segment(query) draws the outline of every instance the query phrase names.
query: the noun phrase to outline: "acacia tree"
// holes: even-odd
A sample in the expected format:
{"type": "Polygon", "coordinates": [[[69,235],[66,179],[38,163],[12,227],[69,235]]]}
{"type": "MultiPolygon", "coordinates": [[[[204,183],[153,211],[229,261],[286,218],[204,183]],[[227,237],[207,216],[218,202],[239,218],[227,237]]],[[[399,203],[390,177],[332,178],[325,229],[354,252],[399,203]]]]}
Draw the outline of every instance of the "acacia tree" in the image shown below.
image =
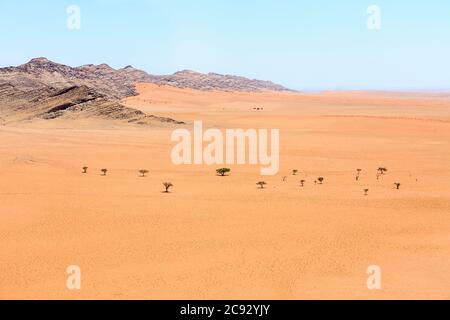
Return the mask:
{"type": "Polygon", "coordinates": [[[378,173],[381,175],[385,175],[387,173],[388,169],[384,167],[380,167],[379,169],[378,167],[378,173]]]}
{"type": "Polygon", "coordinates": [[[399,190],[401,186],[401,183],[395,182],[397,183],[394,183],[395,186],[397,190],[399,190]]]}
{"type": "Polygon", "coordinates": [[[223,177],[227,175],[227,173],[230,173],[231,171],[231,169],[227,168],[220,168],[222,169],[218,169],[217,168],[216,173],[219,175],[223,177]]]}
{"type": "Polygon", "coordinates": [[[299,171],[296,169],[292,171],[293,175],[296,176],[297,175],[299,171]]]}
{"type": "Polygon", "coordinates": [[[287,178],[287,176],[284,176],[283,178],[283,182],[286,182],[287,178]]]}
{"type": "Polygon", "coordinates": [[[324,180],[324,178],[322,177],[320,177],[316,180],[321,184],[323,184],[324,180]]]}
{"type": "Polygon", "coordinates": [[[101,169],[101,171],[104,177],[105,175],[106,177],[108,170],[108,169],[101,169]]]}
{"type": "Polygon", "coordinates": [[[258,182],[257,185],[259,185],[260,189],[264,189],[267,184],[266,182],[262,181],[258,182]]]}
{"type": "Polygon", "coordinates": [[[365,196],[367,196],[369,191],[369,189],[364,189],[365,196]]]}
{"type": "Polygon", "coordinates": [[[86,174],[88,169],[88,168],[89,167],[85,166],[81,169],[83,169],[83,173],[86,174]]]}
{"type": "Polygon", "coordinates": [[[165,188],[165,193],[170,193],[169,189],[175,186],[171,183],[169,182],[164,182],[163,184],[165,188]]]}
{"type": "Polygon", "coordinates": [[[307,182],[304,180],[302,180],[300,181],[301,187],[304,187],[304,184],[307,182]]]}
{"type": "Polygon", "coordinates": [[[145,169],[143,169],[139,171],[139,172],[143,178],[144,177],[145,177],[147,173],[148,175],[149,171],[145,169]]]}

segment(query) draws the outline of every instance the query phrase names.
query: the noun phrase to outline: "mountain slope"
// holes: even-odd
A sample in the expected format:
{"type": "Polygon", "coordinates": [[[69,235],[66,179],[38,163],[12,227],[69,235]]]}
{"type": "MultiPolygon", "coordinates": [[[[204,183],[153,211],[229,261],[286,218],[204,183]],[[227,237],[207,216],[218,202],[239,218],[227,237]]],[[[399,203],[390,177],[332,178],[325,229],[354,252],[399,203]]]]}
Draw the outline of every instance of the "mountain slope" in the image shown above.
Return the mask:
{"type": "Polygon", "coordinates": [[[186,88],[207,91],[211,90],[226,91],[256,92],[267,91],[278,91],[282,92],[293,91],[269,81],[255,80],[245,78],[240,76],[224,75],[213,73],[204,74],[188,70],[184,70],[168,76],[152,76],[151,83],[162,85],[168,85],[184,89],[186,88]]]}
{"type": "Polygon", "coordinates": [[[2,124],[13,122],[32,121],[36,119],[54,120],[58,118],[75,120],[80,119],[95,118],[118,121],[143,125],[159,122],[182,124],[183,123],[169,118],[163,118],[145,114],[141,111],[125,107],[120,103],[120,99],[127,96],[136,95],[134,85],[126,80],[127,76],[121,76],[119,72],[105,65],[94,67],[85,66],[78,68],[73,68],[52,62],[44,58],[38,58],[18,67],[12,67],[0,69],[0,116],[2,124]]]}
{"type": "Polygon", "coordinates": [[[114,120],[118,120],[129,123],[147,124],[153,121],[176,123],[183,123],[169,118],[161,118],[145,114],[141,111],[125,107],[120,102],[123,98],[137,95],[135,83],[147,83],[199,90],[238,91],[252,92],[271,91],[291,91],[286,88],[268,81],[253,80],[242,77],[211,73],[205,74],[185,70],[172,75],[162,76],[155,76],[129,66],[122,69],[115,69],[105,64],[74,67],[56,63],[44,58],[35,58],[25,64],[15,67],[0,68],[0,117],[3,123],[10,121],[31,121],[36,118],[49,120],[59,118],[75,119],[91,117],[114,120]]]}
{"type": "Polygon", "coordinates": [[[25,64],[17,67],[11,67],[0,69],[0,82],[8,81],[18,87],[27,87],[33,89],[41,86],[43,87],[48,86],[61,89],[73,86],[87,86],[95,89],[100,93],[109,97],[118,99],[136,94],[133,83],[129,83],[126,78],[124,78],[120,72],[106,65],[92,66],[85,66],[74,68],[53,62],[44,58],[36,58],[25,64]]]}
{"type": "Polygon", "coordinates": [[[95,88],[102,93],[111,97],[121,98],[137,94],[134,88],[134,84],[138,82],[172,86],[180,88],[186,88],[199,90],[244,91],[250,92],[267,91],[292,91],[280,85],[275,84],[269,81],[256,80],[248,79],[243,77],[228,75],[222,75],[214,73],[204,74],[187,70],[177,72],[172,75],[151,75],[141,70],[136,69],[131,66],[116,70],[106,64],[96,65],[86,65],[74,68],[53,62],[45,58],[36,58],[25,64],[17,67],[11,67],[0,69],[0,81],[5,75],[14,75],[21,78],[21,81],[36,80],[48,85],[56,87],[66,87],[72,85],[84,85],[95,88]]]}
{"type": "Polygon", "coordinates": [[[164,118],[146,114],[139,110],[126,107],[116,101],[109,99],[105,96],[86,86],[74,86],[63,89],[47,88],[24,92],[17,90],[9,84],[5,85],[0,84],[0,103],[3,107],[0,116],[5,121],[19,122],[26,121],[32,121],[36,119],[50,120],[57,119],[68,119],[72,120],[83,119],[98,119],[115,120],[130,124],[149,125],[157,122],[161,122],[177,124],[184,124],[169,118],[164,118]]]}

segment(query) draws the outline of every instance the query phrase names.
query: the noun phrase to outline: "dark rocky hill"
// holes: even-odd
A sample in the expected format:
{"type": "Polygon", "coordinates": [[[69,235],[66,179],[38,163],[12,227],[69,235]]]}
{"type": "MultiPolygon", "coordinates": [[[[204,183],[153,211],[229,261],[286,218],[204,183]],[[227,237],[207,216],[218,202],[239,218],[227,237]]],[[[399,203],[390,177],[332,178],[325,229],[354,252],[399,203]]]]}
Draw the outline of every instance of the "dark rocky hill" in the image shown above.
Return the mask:
{"type": "Polygon", "coordinates": [[[264,91],[290,91],[288,89],[267,81],[253,80],[242,77],[210,73],[204,74],[186,70],[167,76],[155,76],[129,66],[122,69],[115,69],[105,64],[73,67],[53,62],[45,58],[35,58],[25,64],[15,67],[0,68],[0,115],[3,124],[8,122],[8,119],[31,120],[35,118],[46,119],[66,118],[75,119],[82,117],[96,117],[107,119],[119,120],[130,123],[144,124],[154,121],[181,123],[171,119],[147,115],[140,111],[125,107],[120,102],[122,98],[136,95],[135,84],[139,82],[148,83],[200,90],[243,91],[253,92],[264,91]]]}

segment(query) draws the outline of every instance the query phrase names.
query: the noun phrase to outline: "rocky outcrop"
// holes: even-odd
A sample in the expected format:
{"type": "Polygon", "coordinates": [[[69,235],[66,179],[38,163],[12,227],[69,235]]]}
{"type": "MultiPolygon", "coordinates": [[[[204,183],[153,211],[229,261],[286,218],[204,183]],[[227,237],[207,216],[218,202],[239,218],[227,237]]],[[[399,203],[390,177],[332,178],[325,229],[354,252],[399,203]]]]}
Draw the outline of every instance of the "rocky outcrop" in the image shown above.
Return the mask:
{"type": "Polygon", "coordinates": [[[135,88],[135,83],[150,83],[198,90],[245,91],[251,92],[266,91],[290,91],[288,89],[268,81],[252,80],[242,77],[211,73],[205,74],[184,70],[168,76],[155,76],[129,66],[122,69],[115,69],[105,64],[74,67],[56,63],[44,58],[35,58],[25,64],[15,67],[0,68],[0,116],[3,124],[12,118],[20,120],[30,120],[37,118],[50,120],[60,118],[76,119],[82,117],[97,117],[105,119],[118,120],[130,123],[145,124],[155,121],[169,123],[183,123],[172,119],[147,115],[138,110],[127,108],[120,103],[122,98],[137,95],[135,88]]]}
{"type": "Polygon", "coordinates": [[[0,116],[2,124],[30,121],[37,119],[51,120],[58,119],[69,119],[74,120],[95,118],[107,120],[114,120],[133,124],[146,125],[159,122],[178,124],[183,123],[175,120],[148,115],[141,111],[126,107],[120,103],[120,98],[135,94],[134,87],[131,83],[123,82],[122,78],[111,68],[105,65],[94,67],[73,68],[52,62],[44,58],[37,58],[24,65],[0,69],[0,116]]]}
{"type": "Polygon", "coordinates": [[[213,73],[204,74],[188,70],[184,70],[169,76],[154,76],[150,82],[161,85],[167,85],[176,87],[207,91],[214,90],[222,91],[245,92],[278,91],[283,92],[291,91],[291,90],[269,81],[255,80],[248,79],[243,77],[213,73]]]}
{"type": "Polygon", "coordinates": [[[122,69],[114,69],[106,64],[96,65],[86,65],[74,68],[53,62],[45,58],[36,58],[25,64],[17,67],[11,67],[0,69],[0,81],[5,78],[17,78],[21,86],[27,83],[34,89],[38,82],[48,86],[63,88],[74,85],[84,85],[94,88],[101,93],[114,98],[121,98],[136,95],[134,84],[139,82],[148,83],[200,90],[243,91],[251,92],[266,91],[292,91],[287,88],[268,81],[254,80],[232,75],[222,75],[214,73],[204,74],[187,70],[177,72],[172,75],[151,75],[141,70],[128,66],[122,69]]]}
{"type": "Polygon", "coordinates": [[[53,62],[45,58],[36,58],[25,64],[17,67],[11,67],[0,69],[0,81],[7,81],[18,87],[33,89],[49,86],[55,88],[66,88],[72,86],[87,86],[95,89],[100,93],[114,99],[119,99],[124,97],[136,95],[133,81],[128,81],[123,76],[121,72],[114,69],[105,64],[97,66],[90,65],[74,68],[53,62]]]}
{"type": "Polygon", "coordinates": [[[73,120],[82,119],[100,119],[115,120],[131,124],[148,125],[158,122],[177,124],[182,124],[184,123],[168,118],[164,118],[146,114],[142,111],[126,107],[86,86],[74,86],[63,89],[55,89],[37,90],[30,92],[20,92],[10,85],[0,85],[0,104],[8,106],[8,112],[13,118],[14,122],[29,121],[36,119],[52,120],[60,118],[73,120]]]}

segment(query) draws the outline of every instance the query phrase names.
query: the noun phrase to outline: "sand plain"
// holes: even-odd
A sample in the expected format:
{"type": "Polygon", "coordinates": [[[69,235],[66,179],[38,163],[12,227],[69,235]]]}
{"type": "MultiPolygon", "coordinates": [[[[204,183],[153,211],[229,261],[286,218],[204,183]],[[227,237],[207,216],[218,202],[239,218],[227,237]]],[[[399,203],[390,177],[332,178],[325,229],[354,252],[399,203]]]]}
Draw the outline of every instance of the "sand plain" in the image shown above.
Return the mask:
{"type": "Polygon", "coordinates": [[[281,170],[277,176],[263,178],[269,185],[260,191],[255,184],[260,181],[259,166],[232,166],[232,174],[224,179],[215,175],[215,166],[174,166],[170,160],[171,132],[180,126],[161,124],[148,128],[82,120],[74,122],[51,121],[0,127],[0,299],[317,299],[450,299],[450,98],[445,95],[371,92],[330,92],[317,94],[204,92],[138,83],[139,96],[126,99],[124,104],[154,114],[188,122],[184,127],[190,129],[194,120],[201,120],[210,128],[277,128],[281,130],[281,170]],[[66,267],[77,264],[82,269],[82,290],[73,292],[66,288],[66,267]],[[382,271],[382,291],[368,291],[366,268],[378,264],[382,271]],[[164,181],[175,184],[172,194],[162,194],[164,181]],[[377,181],[376,170],[381,166],[389,168],[388,174],[377,181]],[[139,168],[151,171],[147,178],[139,178],[139,168]],[[313,185],[318,176],[326,178],[323,185],[313,185]],[[363,169],[359,182],[354,179],[357,168],[363,169]],[[100,168],[109,168],[107,177],[100,176],[100,168]],[[292,169],[299,169],[299,176],[291,176],[292,169]],[[298,185],[301,179],[307,180],[304,189],[298,185]],[[81,174],[84,165],[89,167],[88,174],[81,174]],[[394,182],[402,182],[400,190],[395,189],[394,182]],[[370,189],[368,197],[364,195],[364,188],[370,189]]]}

